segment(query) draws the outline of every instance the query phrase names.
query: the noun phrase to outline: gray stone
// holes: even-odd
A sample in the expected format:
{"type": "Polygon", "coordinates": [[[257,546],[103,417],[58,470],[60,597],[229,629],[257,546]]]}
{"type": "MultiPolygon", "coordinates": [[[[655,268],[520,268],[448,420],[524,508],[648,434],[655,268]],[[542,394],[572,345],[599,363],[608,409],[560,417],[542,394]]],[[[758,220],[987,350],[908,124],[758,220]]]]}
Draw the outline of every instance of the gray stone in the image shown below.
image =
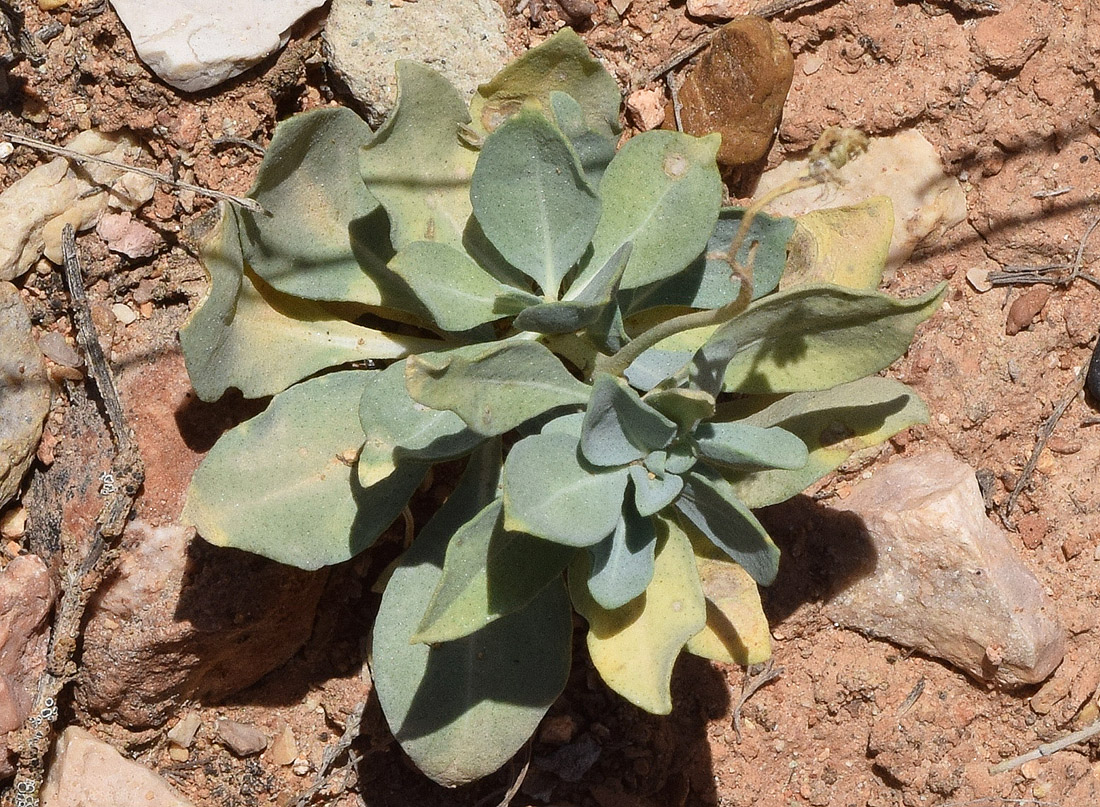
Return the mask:
{"type": "Polygon", "coordinates": [[[51,395],[42,355],[31,334],[29,316],[17,289],[10,283],[0,281],[0,509],[17,493],[23,476],[32,462],[50,404],[51,395]]]}
{"type": "Polygon", "coordinates": [[[236,755],[240,757],[254,756],[264,751],[269,743],[266,735],[254,726],[220,718],[217,722],[217,730],[219,739],[236,755]]]}
{"type": "Polygon", "coordinates": [[[1065,634],[1037,578],[1021,563],[1004,533],[988,519],[973,469],[944,452],[932,453],[896,460],[853,488],[851,495],[836,507],[861,517],[874,555],[827,603],[825,612],[834,622],[948,661],[978,679],[1009,687],[1042,682],[1062,662],[1065,634]]]}
{"type": "Polygon", "coordinates": [[[0,750],[0,777],[10,776],[14,769],[14,755],[6,748],[6,735],[22,726],[29,714],[36,686],[45,668],[50,614],[56,595],[48,570],[42,560],[33,555],[15,557],[0,574],[0,750]]]}
{"type": "Polygon", "coordinates": [[[285,44],[292,25],[308,12],[322,5],[325,0],[186,0],[111,0],[112,5],[131,37],[138,55],[158,77],[177,89],[194,92],[210,88],[245,71],[285,44]]]}
{"type": "Polygon", "coordinates": [[[41,807],[117,807],[121,805],[140,805],[144,807],[192,807],[192,803],[184,798],[152,770],[125,758],[111,746],[79,727],[69,726],[60,736],[55,747],[54,757],[41,792],[41,807]]]}
{"type": "Polygon", "coordinates": [[[343,78],[352,94],[369,108],[372,124],[378,124],[393,106],[396,96],[394,61],[405,59],[421,62],[443,74],[467,97],[472,96],[478,85],[495,75],[512,57],[504,36],[506,19],[500,5],[492,0],[437,0],[397,3],[362,0],[333,0],[324,34],[329,61],[343,78]]]}

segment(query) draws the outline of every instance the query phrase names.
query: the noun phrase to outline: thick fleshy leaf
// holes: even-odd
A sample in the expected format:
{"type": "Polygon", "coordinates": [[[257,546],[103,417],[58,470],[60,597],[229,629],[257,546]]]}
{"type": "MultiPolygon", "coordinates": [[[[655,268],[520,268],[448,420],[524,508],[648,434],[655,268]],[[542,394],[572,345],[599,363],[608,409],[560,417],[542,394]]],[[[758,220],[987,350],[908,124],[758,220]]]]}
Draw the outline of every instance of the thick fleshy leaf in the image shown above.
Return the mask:
{"type": "Polygon", "coordinates": [[[893,233],[893,204],[888,196],[876,196],[852,206],[811,211],[800,216],[790,243],[790,258],[787,272],[780,283],[783,289],[806,283],[830,283],[858,289],[876,289],[881,281],[893,233]]]}
{"type": "Polygon", "coordinates": [[[693,359],[689,371],[694,386],[716,394],[724,373],[724,388],[744,393],[762,393],[827,389],[880,371],[906,352],[917,326],[936,312],[946,292],[945,283],[919,297],[901,300],[876,292],[851,289],[829,285],[807,285],[766,297],[714,332],[693,359]]]}
{"type": "Polygon", "coordinates": [[[683,431],[691,431],[699,421],[711,417],[715,410],[715,397],[703,391],[686,388],[673,388],[652,391],[643,396],[642,400],[676,423],[683,431]]]}
{"type": "Polygon", "coordinates": [[[502,434],[537,416],[561,406],[583,404],[588,398],[590,387],[575,379],[548,349],[536,342],[521,340],[500,343],[468,346],[444,353],[409,357],[405,381],[413,399],[434,409],[448,409],[456,413],[477,433],[488,436],[502,434]]]}
{"type": "Polygon", "coordinates": [[[389,244],[378,244],[373,229],[386,226],[377,202],[358,175],[358,148],[374,137],[368,125],[350,109],[332,106],[296,115],[278,125],[260,167],[250,195],[266,209],[263,215],[239,208],[244,259],[251,269],[275,290],[301,298],[380,305],[383,293],[367,270],[385,266],[389,244]]]}
{"type": "Polygon", "coordinates": [[[551,93],[564,92],[577,101],[582,109],[587,129],[616,141],[620,130],[619,121],[620,91],[614,79],[590,54],[583,40],[570,29],[566,28],[510,63],[489,82],[480,86],[470,105],[473,126],[483,132],[492,132],[520,109],[525,101],[536,101],[545,110],[551,109],[551,93]]]}
{"type": "Polygon", "coordinates": [[[624,507],[621,518],[613,533],[589,548],[588,591],[600,607],[609,610],[617,609],[643,594],[652,579],[657,536],[652,519],[641,515],[630,505],[624,507]]]}
{"type": "Polygon", "coordinates": [[[499,448],[476,453],[455,492],[427,525],[398,564],[386,588],[374,626],[371,668],[378,699],[395,738],[420,770],[442,786],[456,786],[487,776],[505,764],[532,735],[543,715],[564,688],[570,665],[571,613],[562,583],[549,584],[525,609],[502,618],[467,637],[431,647],[410,641],[441,577],[447,543],[456,530],[496,496],[499,448]]]}
{"type": "Polygon", "coordinates": [[[459,138],[459,130],[470,120],[462,96],[441,75],[422,65],[400,60],[397,64],[398,99],[395,108],[372,142],[360,150],[359,169],[368,189],[386,210],[390,220],[392,246],[399,250],[416,241],[437,241],[461,250],[464,230],[471,213],[469,187],[478,153],[459,138]]]}
{"type": "Polygon", "coordinates": [[[436,349],[442,344],[434,340],[392,334],[354,325],[335,316],[318,303],[281,294],[244,270],[236,213],[227,205],[222,206],[220,220],[202,243],[203,261],[212,285],[206,297],[180,331],[180,340],[192,384],[202,401],[217,400],[230,386],[238,389],[247,397],[262,397],[282,391],[295,382],[325,368],[357,360],[399,358],[411,352],[436,349]]]}
{"type": "Polygon", "coordinates": [[[708,422],[699,424],[692,435],[701,458],[719,466],[732,467],[798,469],[803,467],[808,459],[808,453],[805,445],[798,437],[779,427],[763,428],[742,422],[708,422]]]}
{"type": "Polygon", "coordinates": [[[555,122],[572,144],[590,184],[597,188],[607,166],[614,157],[618,138],[590,129],[585,118],[584,109],[579,102],[565,92],[551,91],[549,95],[550,108],[555,122]]]}
{"type": "Polygon", "coordinates": [[[614,252],[628,241],[634,245],[621,283],[623,290],[655,282],[679,273],[703,252],[717,221],[721,200],[721,180],[714,160],[720,139],[716,134],[699,139],[674,132],[654,130],[634,137],[621,148],[605,172],[599,189],[604,211],[593,238],[593,251],[566,298],[575,299],[614,252]]]}
{"type": "Polygon", "coordinates": [[[409,244],[390,260],[388,268],[407,285],[411,294],[423,308],[423,314],[442,330],[456,332],[465,331],[523,309],[523,303],[512,299],[517,290],[504,286],[475,263],[466,253],[446,244],[428,241],[418,241],[409,244]]]}
{"type": "Polygon", "coordinates": [[[433,644],[458,639],[484,627],[494,620],[523,608],[552,581],[559,577],[575,553],[573,549],[519,532],[510,532],[503,528],[502,500],[496,499],[457,530],[448,545],[442,576],[413,640],[433,644]]]}
{"type": "Polygon", "coordinates": [[[580,446],[585,459],[597,466],[612,466],[623,465],[643,458],[651,451],[664,448],[676,434],[676,424],[641,400],[637,393],[622,379],[606,374],[601,374],[595,379],[585,415],[580,446]]]}
{"type": "Polygon", "coordinates": [[[667,473],[660,476],[647,468],[639,465],[630,465],[629,470],[634,490],[634,503],[641,516],[652,516],[670,504],[679,494],[683,487],[683,479],[679,475],[667,473]]]}
{"type": "Polygon", "coordinates": [[[517,329],[549,334],[563,334],[579,331],[597,322],[611,304],[629,257],[631,246],[628,242],[615,252],[605,265],[575,300],[547,302],[529,307],[517,315],[513,323],[517,329]]]}
{"type": "Polygon", "coordinates": [[[538,112],[528,109],[516,114],[487,137],[472,178],[470,193],[474,213],[484,233],[506,260],[536,282],[551,301],[558,298],[562,279],[587,249],[600,217],[600,199],[588,183],[576,154],[559,128],[538,112]]]}
{"type": "Polygon", "coordinates": [[[619,521],[629,472],[625,467],[608,469],[591,466],[581,457],[576,438],[560,432],[550,432],[525,438],[514,445],[508,455],[504,470],[504,525],[506,529],[525,532],[541,538],[570,546],[581,547],[593,545],[611,533],[619,521]]]}
{"type": "MultiPolygon", "coordinates": [[[[740,291],[740,279],[734,275],[727,259],[729,249],[742,221],[743,208],[725,207],[720,211],[717,224],[707,243],[704,253],[696,258],[684,271],[671,278],[631,290],[621,297],[620,302],[626,311],[635,312],[650,308],[671,306],[704,309],[718,308],[734,300],[740,291]]],[[[758,214],[750,225],[748,233],[737,254],[737,259],[743,266],[751,265],[753,272],[753,299],[759,299],[776,290],[786,267],[788,243],[796,229],[795,219],[758,214]]]]}
{"type": "Polygon", "coordinates": [[[654,714],[668,714],[672,708],[670,684],[674,664],[685,643],[705,626],[706,610],[690,542],[677,524],[661,518],[657,525],[658,541],[653,577],[644,595],[615,610],[604,609],[589,595],[585,570],[569,574],[570,592],[575,609],[589,622],[587,645],[593,663],[607,685],[635,705],[654,714]]]}
{"type": "Polygon", "coordinates": [[[724,480],[695,472],[685,476],[683,491],[674,505],[687,520],[713,543],[747,571],[758,584],[767,585],[774,581],[778,570],[779,550],[755,516],[737,497],[733,488],[724,480]]]}
{"type": "Polygon", "coordinates": [[[771,639],[769,626],[763,610],[757,584],[743,568],[729,560],[715,547],[695,531],[688,530],[696,557],[696,563],[703,592],[706,600],[707,618],[705,628],[690,639],[685,649],[692,654],[723,663],[746,666],[766,661],[771,655],[771,639]]]}
{"type": "Polygon", "coordinates": [[[486,438],[470,430],[458,416],[448,410],[435,410],[419,405],[408,396],[405,383],[405,362],[397,362],[383,371],[372,373],[364,384],[359,405],[360,422],[366,438],[358,460],[358,479],[365,488],[375,484],[393,474],[400,462],[409,460],[430,463],[458,458],[470,452],[486,438]]]}
{"type": "Polygon", "coordinates": [[[348,560],[370,545],[397,517],[426,473],[427,465],[408,463],[380,484],[366,489],[359,485],[354,469],[356,455],[365,438],[359,422],[359,402],[365,382],[375,371],[337,372],[305,381],[276,396],[266,411],[230,430],[221,437],[193,475],[182,518],[213,544],[241,549],[307,570],[348,560]]]}
{"type": "Polygon", "coordinates": [[[778,503],[798,494],[846,461],[852,452],[879,444],[911,425],[928,422],[928,409],[911,389],[892,379],[872,376],[826,390],[792,394],[765,401],[755,397],[720,406],[719,418],[745,418],[739,422],[765,427],[779,426],[799,437],[809,449],[809,460],[800,470],[724,471],[737,494],[748,506],[755,508],[778,503]],[[751,407],[761,407],[754,413],[751,407]]]}

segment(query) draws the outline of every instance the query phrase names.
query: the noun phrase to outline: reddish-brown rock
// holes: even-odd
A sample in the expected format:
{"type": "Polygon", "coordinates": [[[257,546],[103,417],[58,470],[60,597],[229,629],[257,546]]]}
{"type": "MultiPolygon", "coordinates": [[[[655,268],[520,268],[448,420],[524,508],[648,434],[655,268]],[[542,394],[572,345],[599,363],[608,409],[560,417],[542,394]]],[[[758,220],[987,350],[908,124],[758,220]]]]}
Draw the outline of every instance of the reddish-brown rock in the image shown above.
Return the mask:
{"type": "Polygon", "coordinates": [[[988,519],[973,469],[945,452],[935,452],[894,461],[854,487],[850,496],[836,508],[856,514],[863,520],[873,554],[855,579],[847,581],[825,607],[829,617],[840,624],[946,660],[979,679],[1013,687],[1042,681],[1062,662],[1065,634],[1038,580],[1017,557],[1004,533],[988,519]]]}
{"type": "Polygon", "coordinates": [[[1050,30],[1051,8],[1045,0],[1023,0],[983,20],[975,27],[972,38],[974,50],[988,67],[997,72],[1013,72],[1019,70],[1036,51],[1046,43],[1050,30]]]}
{"type": "MultiPolygon", "coordinates": [[[[56,595],[46,565],[35,555],[16,557],[0,574],[0,738],[20,728],[29,714],[37,684],[45,668],[49,626],[48,619],[56,595]]],[[[0,739],[0,777],[10,776],[14,771],[14,756],[7,751],[5,742],[0,739]]]]}

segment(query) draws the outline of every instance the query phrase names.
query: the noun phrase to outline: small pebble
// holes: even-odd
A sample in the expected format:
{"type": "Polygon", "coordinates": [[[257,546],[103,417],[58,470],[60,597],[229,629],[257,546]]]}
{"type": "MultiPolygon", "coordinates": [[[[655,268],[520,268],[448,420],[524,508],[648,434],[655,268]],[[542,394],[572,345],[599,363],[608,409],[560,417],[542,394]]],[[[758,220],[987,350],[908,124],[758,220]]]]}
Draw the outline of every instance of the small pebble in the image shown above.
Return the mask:
{"type": "Polygon", "coordinates": [[[28,512],[26,508],[20,505],[5,511],[0,517],[0,535],[7,539],[16,539],[21,537],[25,534],[28,517],[28,512]]]}
{"type": "Polygon", "coordinates": [[[80,367],[83,363],[81,355],[70,345],[62,334],[50,331],[42,334],[38,341],[39,347],[43,354],[52,361],[65,367],[73,368],[80,367]]]}
{"type": "Polygon", "coordinates": [[[217,723],[217,730],[220,740],[236,755],[240,757],[254,756],[265,750],[268,744],[267,738],[260,730],[253,726],[226,719],[220,719],[217,723]]]}
{"type": "Polygon", "coordinates": [[[176,762],[184,762],[188,760],[190,756],[189,750],[187,749],[173,744],[169,746],[168,751],[169,757],[176,762]]]}
{"type": "Polygon", "coordinates": [[[167,734],[167,737],[170,742],[182,748],[190,748],[201,725],[201,718],[196,712],[189,712],[183,716],[167,734]]]}
{"type": "Polygon", "coordinates": [[[1033,780],[1037,779],[1041,772],[1041,762],[1037,759],[1027,761],[1021,766],[1020,771],[1024,778],[1029,780],[1033,780]]]}
{"type": "Polygon", "coordinates": [[[966,278],[973,288],[980,293],[984,293],[992,289],[992,284],[989,280],[989,270],[981,267],[973,267],[966,272],[966,278]]]}
{"type": "Polygon", "coordinates": [[[291,726],[285,726],[272,742],[270,749],[270,756],[273,763],[280,766],[292,765],[298,757],[298,748],[291,726]]]}
{"type": "Polygon", "coordinates": [[[803,61],[801,68],[804,75],[812,75],[819,71],[824,64],[822,57],[815,53],[810,53],[803,61]]]}
{"type": "Polygon", "coordinates": [[[14,152],[14,146],[9,142],[0,143],[0,162],[6,162],[14,152]]]}
{"type": "Polygon", "coordinates": [[[132,308],[123,303],[117,303],[111,306],[111,310],[118,322],[124,325],[128,325],[136,321],[137,315],[132,308]]]}

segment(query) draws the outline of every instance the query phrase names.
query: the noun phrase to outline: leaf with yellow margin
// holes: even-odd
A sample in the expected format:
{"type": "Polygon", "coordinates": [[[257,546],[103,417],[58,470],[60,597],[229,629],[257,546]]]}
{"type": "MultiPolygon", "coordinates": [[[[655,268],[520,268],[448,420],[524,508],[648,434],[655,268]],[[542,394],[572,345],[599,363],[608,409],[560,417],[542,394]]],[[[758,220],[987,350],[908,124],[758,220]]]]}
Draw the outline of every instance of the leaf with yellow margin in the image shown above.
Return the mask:
{"type": "Polygon", "coordinates": [[[692,654],[715,661],[746,666],[766,661],[772,653],[770,632],[766,617],[763,612],[757,584],[743,568],[726,557],[704,537],[693,530],[689,530],[703,592],[706,600],[706,626],[688,641],[685,649],[692,654]]]}
{"type": "Polygon", "coordinates": [[[645,593],[618,609],[605,610],[596,603],[586,588],[588,553],[580,553],[569,574],[570,590],[574,607],[589,623],[587,646],[594,665],[609,686],[633,704],[654,714],[669,714],[672,708],[670,682],[675,660],[690,638],[705,627],[706,607],[690,540],[678,525],[663,518],[656,518],[658,544],[652,580],[645,593]]]}
{"type": "Polygon", "coordinates": [[[807,283],[830,283],[858,289],[875,289],[880,284],[889,251],[894,225],[893,204],[888,196],[876,196],[854,205],[812,211],[797,217],[795,231],[788,244],[788,262],[779,287],[783,290],[807,283]]]}

